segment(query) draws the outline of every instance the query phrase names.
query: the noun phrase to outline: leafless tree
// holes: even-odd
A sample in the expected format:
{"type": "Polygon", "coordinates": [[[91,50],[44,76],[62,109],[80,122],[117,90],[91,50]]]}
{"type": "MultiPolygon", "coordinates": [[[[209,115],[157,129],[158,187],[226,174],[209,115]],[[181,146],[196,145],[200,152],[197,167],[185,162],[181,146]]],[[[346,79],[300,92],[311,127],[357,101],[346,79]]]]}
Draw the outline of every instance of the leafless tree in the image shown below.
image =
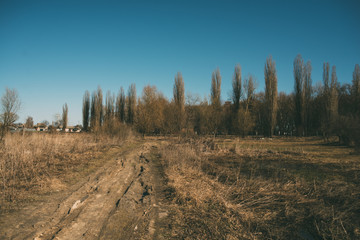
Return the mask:
{"type": "Polygon", "coordinates": [[[112,91],[107,91],[105,101],[105,108],[104,123],[105,121],[108,126],[110,125],[113,119],[115,111],[114,107],[115,99],[114,95],[110,92],[112,91]]]}
{"type": "Polygon", "coordinates": [[[137,108],[136,126],[140,133],[145,134],[149,133],[152,134],[157,134],[161,133],[164,128],[164,109],[167,101],[160,92],[158,92],[155,86],[148,86],[150,85],[144,87],[141,98],[139,100],[137,108]]]}
{"type": "Polygon", "coordinates": [[[221,109],[221,77],[219,68],[218,68],[212,73],[211,90],[211,116],[209,119],[210,130],[214,135],[215,137],[218,132],[219,132],[221,125],[222,116],[221,109]]]}
{"type": "Polygon", "coordinates": [[[175,106],[175,113],[177,117],[175,119],[175,127],[177,131],[179,131],[183,128],[185,119],[185,94],[184,83],[182,75],[179,71],[175,77],[175,80],[173,90],[173,94],[175,106]]]}
{"type": "Polygon", "coordinates": [[[121,123],[125,123],[125,117],[126,97],[124,91],[125,90],[121,87],[117,96],[116,101],[116,115],[118,119],[121,123]]]}
{"type": "Polygon", "coordinates": [[[322,95],[323,99],[323,107],[322,120],[322,124],[321,128],[325,138],[327,139],[328,137],[330,126],[330,87],[329,83],[330,75],[330,66],[328,62],[323,64],[323,91],[322,95]]]}
{"type": "Polygon", "coordinates": [[[18,118],[17,112],[19,111],[21,104],[18,94],[17,90],[16,89],[12,89],[6,88],[5,92],[1,99],[1,111],[0,116],[1,128],[0,139],[2,138],[8,129],[9,126],[15,122],[18,118]]]}
{"type": "Polygon", "coordinates": [[[234,74],[232,84],[232,98],[234,106],[234,111],[236,112],[238,111],[240,106],[240,102],[242,90],[242,84],[241,71],[241,67],[240,65],[236,65],[234,72],[234,74]]]}
{"type": "Polygon", "coordinates": [[[333,132],[334,128],[336,128],[335,124],[338,118],[338,93],[337,82],[336,67],[334,66],[332,67],[331,76],[331,83],[329,80],[329,71],[330,67],[329,63],[324,63],[323,70],[323,84],[324,82],[323,96],[324,108],[322,126],[322,131],[326,140],[328,140],[329,135],[333,132]]]}
{"type": "Polygon", "coordinates": [[[98,114],[98,124],[100,128],[103,125],[104,115],[103,98],[103,95],[102,90],[100,86],[99,85],[97,91],[96,106],[96,110],[98,114]]]}
{"type": "Polygon", "coordinates": [[[294,81],[295,103],[295,123],[297,135],[299,136],[303,134],[303,121],[304,109],[303,102],[304,104],[303,98],[304,94],[303,90],[304,76],[304,62],[300,54],[298,54],[295,59],[293,64],[294,68],[294,81]]]}
{"type": "Polygon", "coordinates": [[[253,76],[251,75],[249,75],[246,79],[245,77],[244,85],[245,101],[245,106],[247,112],[251,106],[254,97],[256,86],[256,82],[253,76]]]}
{"type": "Polygon", "coordinates": [[[354,69],[352,83],[352,93],[354,101],[354,113],[359,115],[360,117],[360,68],[358,64],[356,64],[354,69]]]}
{"type": "Polygon", "coordinates": [[[281,135],[292,135],[293,131],[294,131],[295,113],[294,108],[295,110],[294,94],[287,94],[284,92],[280,92],[278,96],[278,102],[277,123],[278,128],[279,126],[279,131],[281,135]]]}
{"type": "Polygon", "coordinates": [[[332,126],[334,129],[334,124],[337,120],[338,116],[338,93],[337,82],[336,67],[334,66],[332,66],[331,78],[330,93],[330,116],[331,122],[333,126],[332,126]]]}
{"type": "Polygon", "coordinates": [[[264,131],[265,135],[271,137],[274,131],[276,121],[277,107],[277,75],[275,66],[275,62],[273,61],[271,56],[269,57],[268,57],[266,61],[264,70],[265,80],[265,114],[266,120],[265,125],[265,129],[264,131]]]}
{"type": "Polygon", "coordinates": [[[90,95],[89,91],[86,91],[83,98],[83,107],[82,111],[83,117],[83,129],[84,131],[88,131],[89,124],[90,118],[90,95]]]}
{"type": "Polygon", "coordinates": [[[63,130],[65,133],[66,127],[67,129],[68,119],[68,107],[67,103],[65,103],[62,109],[63,110],[62,115],[63,130]]]}
{"type": "Polygon", "coordinates": [[[325,95],[328,95],[330,90],[329,82],[330,76],[329,78],[330,74],[329,76],[330,70],[330,66],[328,62],[323,64],[323,77],[324,91],[325,95]]]}
{"type": "Polygon", "coordinates": [[[94,91],[91,97],[91,106],[90,113],[91,111],[90,122],[91,130],[94,132],[98,132],[100,129],[103,123],[104,113],[104,109],[102,101],[103,101],[103,97],[102,90],[100,86],[99,85],[97,91],[94,91]]]}
{"type": "Polygon", "coordinates": [[[135,84],[131,84],[128,91],[128,106],[127,113],[128,111],[127,121],[129,124],[133,124],[135,119],[136,103],[136,88],[135,84]]]}
{"type": "Polygon", "coordinates": [[[246,78],[245,78],[243,86],[245,95],[244,96],[244,105],[246,105],[242,108],[240,107],[241,110],[239,116],[240,114],[240,120],[241,125],[240,127],[241,133],[243,137],[249,133],[253,128],[255,125],[254,118],[252,110],[252,104],[254,96],[255,86],[256,84],[253,76],[251,75],[250,75],[246,78]]]}
{"type": "Polygon", "coordinates": [[[33,117],[29,116],[28,116],[25,123],[25,127],[28,128],[33,128],[34,124],[33,117]]]}
{"type": "Polygon", "coordinates": [[[303,117],[303,121],[305,130],[305,134],[308,136],[311,123],[311,108],[312,88],[312,80],[311,75],[312,69],[311,62],[309,61],[308,60],[304,68],[304,87],[303,93],[304,99],[303,103],[304,103],[303,111],[304,111],[303,117]]]}
{"type": "Polygon", "coordinates": [[[211,90],[211,105],[216,108],[219,108],[221,105],[221,77],[219,68],[218,68],[212,73],[211,90]]]}
{"type": "Polygon", "coordinates": [[[94,132],[96,132],[98,127],[98,118],[99,120],[98,113],[96,107],[97,99],[97,95],[95,91],[92,93],[91,100],[91,108],[90,112],[91,112],[90,118],[90,122],[91,130],[94,132]]]}

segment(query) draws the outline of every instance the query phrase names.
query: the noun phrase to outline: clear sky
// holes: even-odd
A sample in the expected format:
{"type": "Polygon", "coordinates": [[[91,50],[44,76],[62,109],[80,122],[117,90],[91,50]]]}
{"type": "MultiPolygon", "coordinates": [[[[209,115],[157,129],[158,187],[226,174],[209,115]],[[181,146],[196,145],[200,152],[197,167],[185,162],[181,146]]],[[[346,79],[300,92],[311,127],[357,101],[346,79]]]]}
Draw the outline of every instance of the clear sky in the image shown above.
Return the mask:
{"type": "Polygon", "coordinates": [[[136,83],[138,96],[146,84],[154,85],[170,99],[175,75],[179,70],[183,74],[186,92],[198,93],[202,97],[210,93],[211,73],[219,66],[222,77],[222,100],[228,100],[235,64],[241,64],[243,77],[253,73],[258,83],[258,91],[264,91],[264,65],[267,56],[272,55],[276,63],[278,78],[278,90],[290,93],[293,89],[293,59],[300,53],[305,61],[311,60],[313,69],[312,76],[314,83],[322,80],[322,64],[329,61],[331,65],[336,65],[338,78],[341,83],[351,82],[353,69],[356,63],[360,64],[360,1],[306,1],[195,1],[114,1],[46,0],[42,1],[30,0],[0,0],[0,90],[2,95],[7,87],[17,89],[22,102],[19,121],[24,122],[27,116],[32,116],[37,123],[44,120],[53,121],[55,114],[61,113],[62,105],[66,102],[69,107],[69,124],[81,123],[82,98],[85,90],[94,91],[100,84],[105,94],[109,89],[116,94],[122,85],[126,91],[131,83],[136,83]]]}

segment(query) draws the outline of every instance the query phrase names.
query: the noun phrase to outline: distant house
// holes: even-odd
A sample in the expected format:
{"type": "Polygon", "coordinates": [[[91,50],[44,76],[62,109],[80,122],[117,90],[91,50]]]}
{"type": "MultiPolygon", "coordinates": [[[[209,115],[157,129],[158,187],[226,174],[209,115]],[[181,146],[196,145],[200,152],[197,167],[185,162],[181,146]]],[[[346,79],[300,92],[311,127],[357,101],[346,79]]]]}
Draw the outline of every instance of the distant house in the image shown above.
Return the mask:
{"type": "Polygon", "coordinates": [[[48,126],[43,123],[38,123],[38,124],[34,126],[34,128],[36,131],[40,131],[40,132],[44,131],[48,131],[48,126]]]}
{"type": "Polygon", "coordinates": [[[75,133],[81,132],[81,129],[77,126],[68,126],[65,130],[65,132],[77,132],[75,133]]]}
{"type": "MultiPolygon", "coordinates": [[[[80,128],[77,124],[77,126],[68,126],[65,128],[65,132],[68,133],[77,133],[81,132],[81,126],[80,128]]],[[[58,131],[63,131],[63,126],[57,126],[59,127],[55,130],[58,131]]]]}

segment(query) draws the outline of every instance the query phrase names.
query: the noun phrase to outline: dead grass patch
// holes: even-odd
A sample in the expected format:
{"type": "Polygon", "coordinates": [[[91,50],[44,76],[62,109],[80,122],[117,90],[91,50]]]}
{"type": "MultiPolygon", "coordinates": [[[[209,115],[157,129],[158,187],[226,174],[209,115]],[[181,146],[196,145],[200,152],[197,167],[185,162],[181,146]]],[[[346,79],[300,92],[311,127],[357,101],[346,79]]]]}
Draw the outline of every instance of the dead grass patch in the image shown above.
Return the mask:
{"type": "Polygon", "coordinates": [[[26,135],[16,134],[8,134],[0,147],[0,211],[5,211],[13,208],[40,195],[63,190],[77,181],[83,176],[87,175],[104,161],[94,161],[113,146],[119,146],[123,141],[122,139],[104,136],[88,134],[58,134],[36,133],[26,135]]]}
{"type": "Polygon", "coordinates": [[[351,149],[334,146],[324,146],[315,139],[299,139],[249,140],[228,139],[212,140],[188,140],[178,143],[174,143],[160,150],[165,167],[165,172],[169,180],[169,186],[174,189],[173,208],[172,217],[174,224],[172,229],[174,238],[209,239],[353,239],[360,238],[360,188],[358,178],[360,168],[358,163],[359,159],[350,154],[351,149]],[[336,159],[338,155],[342,156],[342,161],[336,159]]]}

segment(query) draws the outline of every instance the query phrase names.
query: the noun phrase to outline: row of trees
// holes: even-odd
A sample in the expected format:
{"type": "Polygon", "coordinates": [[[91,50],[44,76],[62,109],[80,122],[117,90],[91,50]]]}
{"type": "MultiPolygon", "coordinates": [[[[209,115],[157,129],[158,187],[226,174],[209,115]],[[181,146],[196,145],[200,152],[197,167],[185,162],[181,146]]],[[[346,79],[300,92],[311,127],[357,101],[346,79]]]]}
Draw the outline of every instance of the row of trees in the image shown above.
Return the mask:
{"type": "Polygon", "coordinates": [[[127,124],[131,125],[134,123],[136,107],[136,88],[134,83],[129,88],[127,97],[126,97],[122,86],[116,98],[115,95],[109,91],[107,92],[105,100],[105,104],[103,104],[103,95],[102,90],[100,87],[90,95],[89,91],[86,91],[83,98],[83,108],[82,112],[83,118],[83,130],[88,131],[91,129],[94,133],[105,129],[111,131],[114,125],[123,124],[127,123],[127,124]]]}
{"type": "Polygon", "coordinates": [[[255,93],[256,83],[253,76],[248,76],[243,81],[240,64],[235,67],[232,85],[231,101],[221,102],[221,85],[222,81],[220,70],[216,69],[212,75],[209,101],[207,98],[201,99],[195,95],[188,94],[186,99],[183,77],[179,72],[175,77],[173,92],[173,98],[169,101],[153,86],[145,86],[141,96],[137,98],[135,85],[131,84],[126,96],[122,87],[116,96],[112,93],[107,91],[103,104],[103,94],[100,87],[91,94],[86,90],[83,101],[83,125],[85,130],[98,131],[106,129],[110,132],[112,127],[119,125],[130,125],[143,134],[169,134],[181,132],[203,134],[234,134],[239,135],[258,134],[267,136],[278,135],[292,135],[305,136],[322,134],[326,138],[333,135],[339,135],[343,141],[347,141],[344,133],[354,129],[360,124],[354,124],[359,118],[360,110],[360,74],[359,65],[355,66],[352,84],[340,84],[337,79],[335,66],[330,67],[330,63],[323,63],[323,82],[313,87],[311,75],[312,69],[310,60],[305,63],[300,54],[294,59],[294,92],[289,94],[277,91],[277,76],[275,62],[271,57],[267,58],[264,68],[265,91],[255,93]],[[340,121],[349,123],[349,129],[347,130],[339,124],[340,121]]]}

